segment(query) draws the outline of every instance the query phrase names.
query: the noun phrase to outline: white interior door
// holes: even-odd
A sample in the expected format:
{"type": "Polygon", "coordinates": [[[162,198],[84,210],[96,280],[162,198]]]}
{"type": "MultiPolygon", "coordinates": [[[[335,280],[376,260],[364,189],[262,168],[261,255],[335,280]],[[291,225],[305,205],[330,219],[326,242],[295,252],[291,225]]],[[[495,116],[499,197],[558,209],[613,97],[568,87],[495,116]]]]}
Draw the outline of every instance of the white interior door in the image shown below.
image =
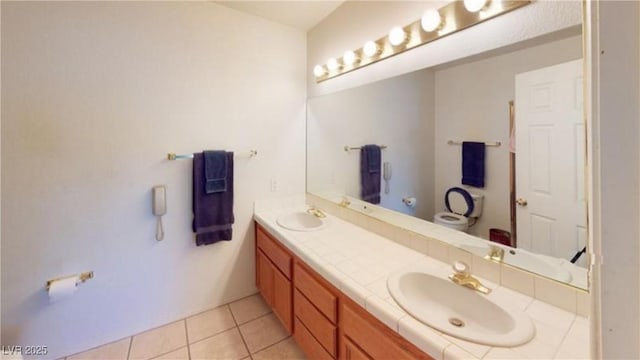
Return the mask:
{"type": "Polygon", "coordinates": [[[585,130],[583,116],[583,92],[582,59],[516,75],[516,190],[518,247],[544,254],[569,259],[586,244],[586,208],[584,183],[585,165],[585,130]]]}

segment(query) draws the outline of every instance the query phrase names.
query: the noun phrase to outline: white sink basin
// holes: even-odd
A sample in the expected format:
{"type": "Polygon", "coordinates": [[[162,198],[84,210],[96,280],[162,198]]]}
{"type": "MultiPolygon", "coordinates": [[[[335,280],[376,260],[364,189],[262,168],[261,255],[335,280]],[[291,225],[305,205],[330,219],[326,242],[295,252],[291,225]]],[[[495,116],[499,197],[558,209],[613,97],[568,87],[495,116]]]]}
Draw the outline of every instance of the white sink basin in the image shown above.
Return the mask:
{"type": "Polygon", "coordinates": [[[277,224],[287,229],[295,231],[314,231],[322,229],[326,225],[326,221],[315,216],[302,211],[291,213],[280,217],[276,220],[277,224]]]}
{"type": "Polygon", "coordinates": [[[512,347],[523,344],[532,339],[535,333],[535,329],[531,320],[525,313],[519,310],[504,308],[491,300],[491,296],[483,295],[473,290],[455,284],[448,280],[418,270],[392,274],[388,279],[387,284],[389,291],[396,302],[413,317],[427,325],[452,336],[481,344],[492,346],[512,347]]]}

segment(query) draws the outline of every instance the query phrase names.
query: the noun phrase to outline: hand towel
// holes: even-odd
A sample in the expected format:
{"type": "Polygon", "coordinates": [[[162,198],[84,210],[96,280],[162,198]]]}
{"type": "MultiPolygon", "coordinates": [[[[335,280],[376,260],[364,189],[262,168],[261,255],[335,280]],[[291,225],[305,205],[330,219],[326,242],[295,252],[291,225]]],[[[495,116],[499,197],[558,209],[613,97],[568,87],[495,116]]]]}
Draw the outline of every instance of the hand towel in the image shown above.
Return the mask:
{"type": "Polygon", "coordinates": [[[207,183],[205,173],[205,164],[204,153],[195,153],[193,160],[193,211],[194,217],[192,227],[195,234],[197,246],[213,244],[219,241],[228,241],[232,239],[232,225],[235,221],[233,211],[233,199],[234,195],[233,180],[233,152],[225,152],[226,160],[226,175],[224,179],[226,184],[226,190],[207,194],[207,183]]]}
{"type": "Polygon", "coordinates": [[[485,186],[485,143],[481,142],[462,142],[462,184],[481,188],[485,186]]]}
{"type": "Polygon", "coordinates": [[[226,151],[210,151],[209,150],[202,152],[204,153],[205,173],[205,194],[211,194],[226,191],[226,185],[227,161],[226,151]]]}
{"type": "Polygon", "coordinates": [[[381,174],[381,148],[377,145],[366,145],[361,148],[360,155],[361,196],[363,200],[373,204],[380,204],[381,174]]]}

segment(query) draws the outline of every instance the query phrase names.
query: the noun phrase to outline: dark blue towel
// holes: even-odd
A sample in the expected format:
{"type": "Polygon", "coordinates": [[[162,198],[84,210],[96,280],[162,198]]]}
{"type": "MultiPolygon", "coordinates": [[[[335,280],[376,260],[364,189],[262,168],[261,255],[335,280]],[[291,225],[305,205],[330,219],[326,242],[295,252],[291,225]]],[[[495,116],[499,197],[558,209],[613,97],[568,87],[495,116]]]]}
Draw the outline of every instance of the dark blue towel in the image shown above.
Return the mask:
{"type": "Polygon", "coordinates": [[[485,186],[485,143],[481,142],[462,142],[462,184],[481,188],[485,186]]]}
{"type": "Polygon", "coordinates": [[[233,152],[226,152],[226,175],[225,179],[226,185],[226,191],[217,192],[210,194],[206,194],[205,164],[204,153],[195,153],[193,160],[193,211],[194,217],[192,225],[192,229],[196,237],[196,246],[207,245],[223,240],[227,241],[232,239],[232,225],[235,221],[234,217],[233,208],[234,189],[233,185],[234,181],[233,173],[233,152]]]}
{"type": "Polygon", "coordinates": [[[361,148],[360,155],[361,196],[363,200],[373,204],[380,204],[381,174],[381,148],[377,145],[366,145],[361,148]]]}
{"type": "Polygon", "coordinates": [[[205,172],[204,170],[205,182],[205,190],[206,194],[211,194],[226,191],[227,187],[226,183],[227,165],[227,160],[226,151],[221,151],[219,150],[215,151],[205,150],[204,153],[205,172]]]}

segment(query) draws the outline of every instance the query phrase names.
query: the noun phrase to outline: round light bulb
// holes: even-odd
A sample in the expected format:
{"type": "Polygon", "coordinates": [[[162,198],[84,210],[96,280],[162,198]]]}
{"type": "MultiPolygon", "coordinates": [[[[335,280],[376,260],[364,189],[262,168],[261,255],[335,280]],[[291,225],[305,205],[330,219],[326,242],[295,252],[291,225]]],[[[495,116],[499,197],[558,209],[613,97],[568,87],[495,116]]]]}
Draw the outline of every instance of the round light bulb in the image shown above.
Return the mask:
{"type": "Polygon", "coordinates": [[[340,66],[338,62],[335,58],[329,58],[327,62],[327,66],[329,70],[330,71],[334,71],[338,69],[339,69],[340,66]]]}
{"type": "Polygon", "coordinates": [[[433,9],[425,12],[421,20],[421,24],[422,28],[425,32],[431,32],[439,28],[442,22],[442,19],[438,11],[433,9]]]}
{"type": "Polygon", "coordinates": [[[396,46],[400,45],[405,42],[407,33],[406,35],[405,31],[400,27],[399,26],[392,28],[389,34],[389,41],[391,45],[396,46]]]}
{"type": "Polygon", "coordinates": [[[358,59],[357,58],[355,52],[351,51],[346,51],[343,56],[343,63],[350,66],[355,64],[358,59]]]}
{"type": "Polygon", "coordinates": [[[322,76],[326,73],[325,72],[324,66],[320,65],[316,65],[313,71],[315,76],[318,77],[322,76]]]}
{"type": "Polygon", "coordinates": [[[488,1],[489,0],[464,0],[464,5],[466,9],[470,12],[477,12],[481,10],[487,5],[488,1]]]}
{"type": "Polygon", "coordinates": [[[364,54],[368,57],[372,57],[376,55],[378,53],[379,49],[377,44],[373,41],[369,41],[364,44],[363,49],[364,54]]]}

